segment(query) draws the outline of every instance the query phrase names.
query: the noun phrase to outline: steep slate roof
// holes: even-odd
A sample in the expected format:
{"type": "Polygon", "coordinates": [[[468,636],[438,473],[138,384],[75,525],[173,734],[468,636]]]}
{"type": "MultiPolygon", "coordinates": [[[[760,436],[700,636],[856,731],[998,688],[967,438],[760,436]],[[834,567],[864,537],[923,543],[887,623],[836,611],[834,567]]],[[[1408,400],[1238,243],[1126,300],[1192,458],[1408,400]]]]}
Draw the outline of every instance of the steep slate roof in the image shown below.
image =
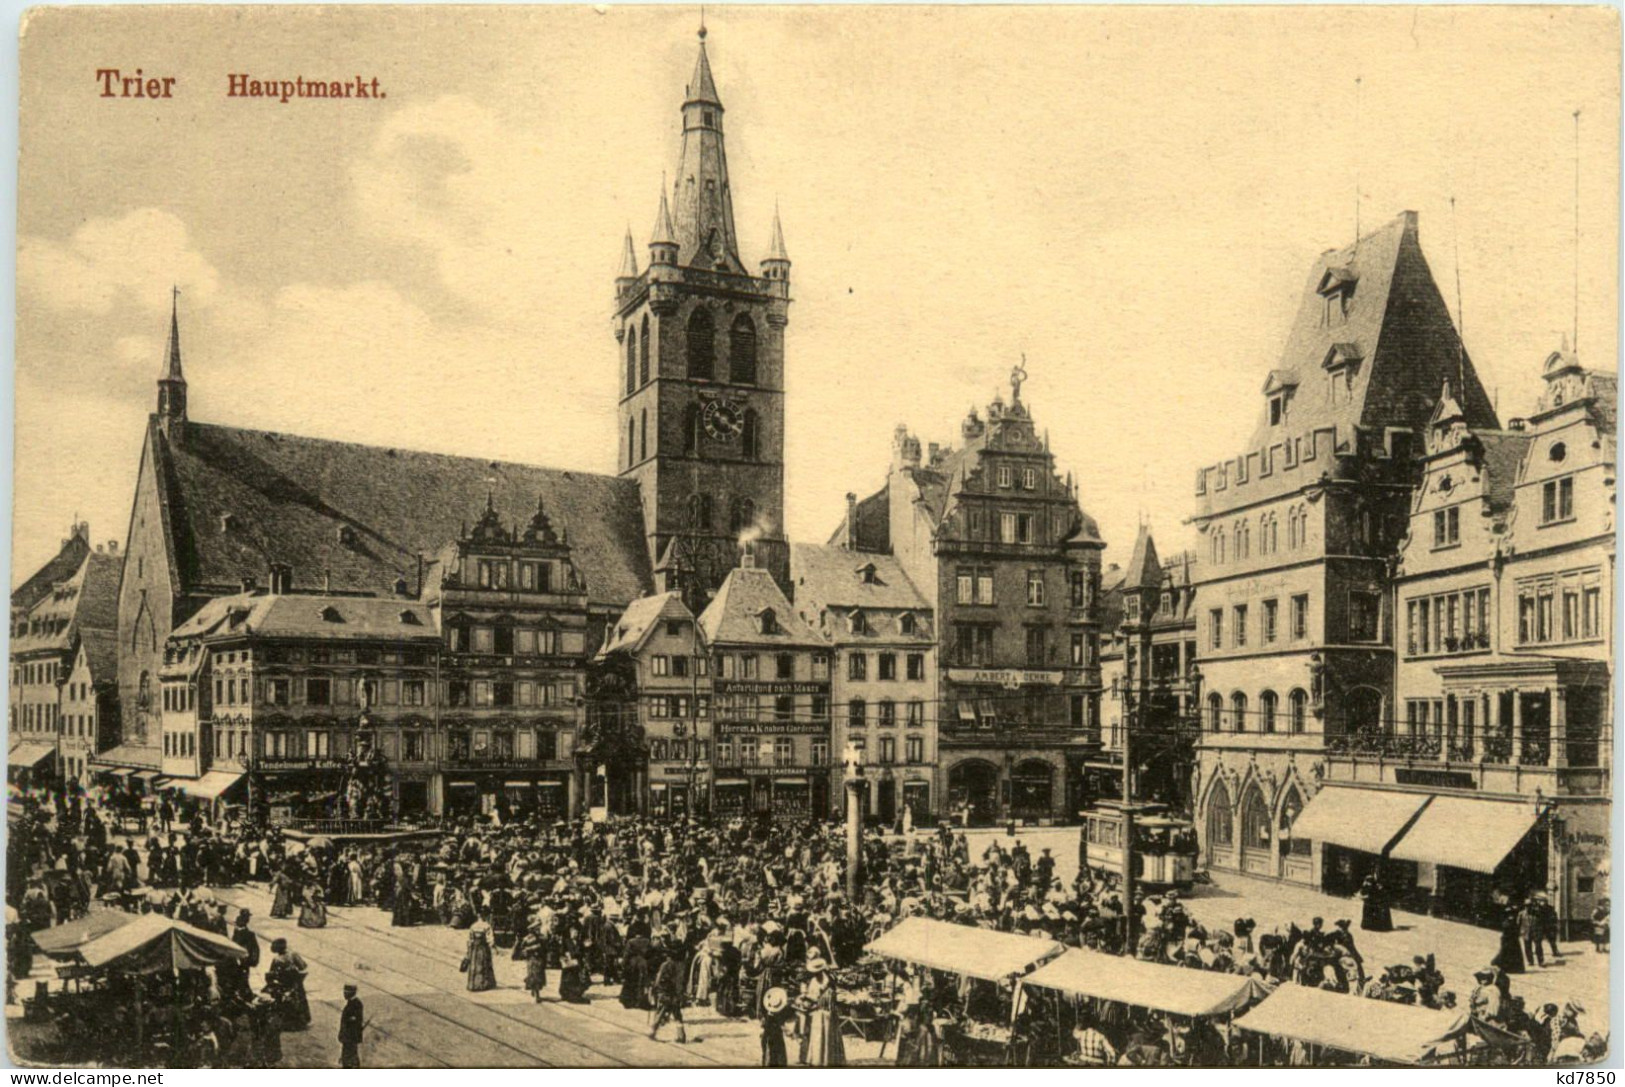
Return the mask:
{"type": "Polygon", "coordinates": [[[78,525],[75,530],[51,559],[12,592],[11,605],[15,608],[30,609],[47,595],[55,584],[71,576],[79,567],[91,549],[88,539],[88,530],[81,532],[78,525]]]}
{"type": "Polygon", "coordinates": [[[1148,527],[1143,525],[1139,529],[1132,554],[1124,578],[1124,587],[1129,588],[1158,588],[1161,584],[1162,569],[1158,560],[1155,546],[1148,527]]]}
{"type": "MultiPolygon", "coordinates": [[[[1287,427],[1296,435],[1324,426],[1422,426],[1433,409],[1443,379],[1460,386],[1459,370],[1467,376],[1458,398],[1471,425],[1496,427],[1494,410],[1465,352],[1420,247],[1417,217],[1408,211],[1348,247],[1323,253],[1309,273],[1300,307],[1276,370],[1294,371],[1303,379],[1289,407],[1287,427]],[[1335,352],[1352,353],[1362,360],[1351,395],[1333,404],[1322,367],[1335,352]],[[1324,324],[1325,297],[1319,291],[1330,280],[1354,283],[1351,305],[1344,323],[1324,324]]],[[[1262,448],[1279,432],[1269,424],[1265,404],[1251,448],[1262,448]]]]}
{"type": "Polygon", "coordinates": [[[49,590],[27,611],[31,620],[43,620],[47,628],[42,632],[16,638],[12,644],[12,653],[25,653],[42,650],[69,650],[80,635],[87,630],[111,632],[116,630],[118,589],[122,566],[121,556],[91,551],[71,574],[60,582],[62,593],[49,590]]]}
{"type": "Polygon", "coordinates": [[[1484,496],[1493,512],[1501,513],[1512,505],[1521,465],[1533,440],[1531,435],[1507,431],[1485,431],[1474,433],[1483,448],[1484,496]]]}
{"type": "Polygon", "coordinates": [[[362,639],[411,641],[415,640],[438,641],[438,630],[433,609],[419,602],[383,597],[341,597],[304,594],[276,595],[260,592],[214,598],[172,633],[178,638],[252,634],[261,637],[306,637],[336,640],[362,639]]]}
{"type": "Polygon", "coordinates": [[[481,513],[489,489],[502,516],[521,522],[543,497],[555,527],[568,534],[573,561],[585,580],[591,603],[619,608],[646,592],[652,585],[638,485],[633,480],[505,462],[389,448],[188,422],[183,442],[169,441],[155,425],[151,439],[164,443],[161,457],[181,584],[188,589],[235,590],[246,576],[263,580],[272,561],[291,565],[295,587],[319,587],[330,574],[332,590],[391,593],[397,576],[416,586],[418,555],[433,556],[481,513]],[[342,543],[339,530],[347,525],[353,532],[353,545],[342,543]]]}
{"type": "Polygon", "coordinates": [[[758,567],[740,567],[730,571],[717,593],[699,619],[699,627],[710,644],[745,644],[772,647],[827,647],[828,641],[802,619],[766,570],[758,567]],[[762,634],[758,618],[765,608],[774,611],[777,630],[772,634],[762,634]]]}
{"type": "Polygon", "coordinates": [[[92,682],[96,684],[112,684],[117,682],[117,633],[111,630],[83,630],[81,634],[81,646],[85,654],[92,682]]]}
{"type": "Polygon", "coordinates": [[[899,561],[892,555],[810,544],[791,544],[791,576],[799,601],[803,594],[823,606],[929,611],[931,607],[906,575],[899,561]],[[859,571],[869,564],[875,568],[875,582],[865,582],[859,571]]]}
{"type": "Polygon", "coordinates": [[[678,592],[668,592],[635,599],[616,622],[598,655],[601,659],[614,652],[622,650],[635,652],[658,623],[666,619],[693,619],[678,592]]]}

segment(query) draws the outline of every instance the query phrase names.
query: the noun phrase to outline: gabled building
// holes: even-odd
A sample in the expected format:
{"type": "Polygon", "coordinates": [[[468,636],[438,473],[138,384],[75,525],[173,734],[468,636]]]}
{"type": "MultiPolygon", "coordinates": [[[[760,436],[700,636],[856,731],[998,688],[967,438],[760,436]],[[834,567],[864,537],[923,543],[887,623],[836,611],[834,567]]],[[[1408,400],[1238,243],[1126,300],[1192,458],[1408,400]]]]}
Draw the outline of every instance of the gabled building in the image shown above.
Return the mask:
{"type": "Polygon", "coordinates": [[[1425,432],[1443,382],[1454,381],[1465,424],[1496,429],[1495,412],[1473,369],[1423,255],[1415,213],[1407,212],[1347,247],[1322,254],[1313,264],[1281,357],[1261,381],[1257,426],[1244,450],[1197,471],[1193,523],[1201,538],[1195,588],[1205,716],[1196,786],[1198,830],[1208,866],[1314,883],[1313,843],[1292,825],[1324,774],[1326,746],[1349,736],[1380,734],[1395,713],[1390,568],[1408,528],[1414,489],[1421,480],[1425,432]]]}
{"type": "Polygon", "coordinates": [[[117,695],[117,656],[116,633],[111,629],[83,629],[62,694],[61,721],[59,732],[58,756],[63,780],[89,784],[92,770],[91,759],[115,744],[118,720],[117,695]]]}
{"type": "Polygon", "coordinates": [[[1546,358],[1537,410],[1503,430],[1472,424],[1450,385],[1444,386],[1427,427],[1422,482],[1414,494],[1393,586],[1397,624],[1397,715],[1377,734],[1344,735],[1329,741],[1322,805],[1329,816],[1375,806],[1409,819],[1389,841],[1361,843],[1330,830],[1319,858],[1321,881],[1334,889],[1348,888],[1380,864],[1386,884],[1417,907],[1489,924],[1500,922],[1500,900],[1546,890],[1567,927],[1584,926],[1607,887],[1610,815],[1617,413],[1617,378],[1587,370],[1565,349],[1546,358]]]}
{"type": "Polygon", "coordinates": [[[928,456],[906,428],[898,427],[886,485],[850,507],[830,543],[892,556],[931,605],[938,635],[938,710],[939,813],[980,825],[999,820],[1058,821],[1075,815],[1087,756],[1098,747],[1100,711],[1099,636],[1100,539],[1095,521],[1080,509],[1073,480],[1059,476],[1047,443],[1020,394],[1025,371],[1013,373],[1011,403],[997,397],[982,417],[974,408],[963,422],[959,448],[930,447],[928,456]]]}
{"type": "Polygon", "coordinates": [[[1200,718],[1196,628],[1197,607],[1192,582],[1196,558],[1188,552],[1160,561],[1149,527],[1141,525],[1127,569],[1111,568],[1103,580],[1102,674],[1104,727],[1100,752],[1088,761],[1090,800],[1122,798],[1124,741],[1130,728],[1137,728],[1133,748],[1135,766],[1133,797],[1167,804],[1175,811],[1189,812],[1200,718]]]}
{"type": "Polygon", "coordinates": [[[619,620],[598,656],[599,664],[612,671],[618,662],[629,672],[632,681],[622,700],[603,709],[624,715],[641,736],[646,757],[641,766],[632,767],[629,782],[608,784],[610,795],[622,787],[630,791],[632,802],[617,806],[612,795],[607,802],[611,810],[635,810],[642,814],[680,818],[710,809],[712,728],[712,688],[710,652],[694,616],[686,607],[679,592],[672,591],[634,600],[619,620]]]}
{"type": "Polygon", "coordinates": [[[94,727],[87,728],[77,697],[72,710],[73,764],[64,761],[60,748],[66,725],[68,685],[84,639],[108,636],[114,629],[120,560],[117,548],[90,547],[87,524],[78,523],[55,557],[13,594],[10,652],[11,680],[10,695],[11,744],[7,766],[38,778],[79,778],[86,754],[94,754],[97,735],[94,727]]]}
{"type": "Polygon", "coordinates": [[[831,647],[827,639],[800,616],[768,571],[754,565],[754,550],[747,547],[741,566],[730,573],[698,621],[700,635],[711,652],[715,725],[713,811],[717,816],[766,815],[783,822],[829,817],[832,810],[831,707],[831,647]]]}
{"type": "Polygon", "coordinates": [[[938,699],[937,635],[931,605],[909,579],[896,556],[825,545],[794,544],[790,555],[797,610],[833,645],[832,695],[833,711],[831,750],[839,755],[853,747],[861,768],[866,817],[892,827],[908,807],[916,826],[929,825],[941,787],[936,774],[938,699]]]}

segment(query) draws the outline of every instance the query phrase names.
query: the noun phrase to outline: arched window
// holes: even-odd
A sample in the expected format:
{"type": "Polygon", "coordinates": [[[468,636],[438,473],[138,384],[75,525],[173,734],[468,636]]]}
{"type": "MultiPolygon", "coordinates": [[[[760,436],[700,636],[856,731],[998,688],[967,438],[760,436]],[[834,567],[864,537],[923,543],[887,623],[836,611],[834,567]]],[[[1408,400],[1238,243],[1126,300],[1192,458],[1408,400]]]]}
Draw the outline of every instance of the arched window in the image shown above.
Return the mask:
{"type": "Polygon", "coordinates": [[[628,420],[627,443],[626,451],[627,457],[627,465],[630,466],[635,463],[636,435],[637,421],[634,417],[628,420]]]}
{"type": "Polygon", "coordinates": [[[1226,557],[1226,537],[1223,530],[1220,528],[1215,530],[1213,541],[1213,561],[1217,564],[1224,564],[1226,557]]]}
{"type": "Polygon", "coordinates": [[[1301,689],[1294,689],[1289,696],[1289,724],[1290,732],[1294,734],[1302,734],[1306,728],[1307,702],[1307,693],[1301,689]]]}
{"type": "Polygon", "coordinates": [[[137,706],[139,710],[145,712],[151,709],[150,690],[150,672],[144,671],[139,675],[137,697],[137,706]]]}
{"type": "Polygon", "coordinates": [[[709,380],[713,378],[715,351],[715,333],[714,322],[708,309],[702,306],[695,309],[690,316],[686,329],[686,349],[688,377],[709,380]]]}
{"type": "Polygon", "coordinates": [[[684,414],[683,437],[683,447],[686,455],[698,455],[700,451],[701,412],[698,406],[692,404],[687,407],[684,414]]]}
{"type": "Polygon", "coordinates": [[[637,355],[637,328],[629,327],[626,334],[626,389],[628,396],[638,388],[636,367],[637,355]]]}
{"type": "Polygon", "coordinates": [[[640,370],[640,383],[645,385],[649,382],[651,374],[650,369],[650,326],[649,319],[646,314],[642,321],[642,334],[640,346],[639,364],[640,370]]]}
{"type": "Polygon", "coordinates": [[[752,461],[760,457],[760,443],[759,422],[757,414],[753,409],[747,409],[744,415],[741,432],[743,457],[752,461]]]}
{"type": "Polygon", "coordinates": [[[1217,693],[1211,693],[1208,698],[1208,726],[1210,731],[1215,732],[1221,731],[1222,727],[1223,701],[1222,696],[1217,693]]]}
{"type": "Polygon", "coordinates": [[[1233,730],[1238,733],[1247,731],[1247,724],[1248,700],[1246,694],[1238,691],[1233,694],[1231,700],[1231,714],[1233,730]]]}
{"type": "Polygon", "coordinates": [[[753,385],[757,379],[757,335],[754,323],[748,315],[741,313],[733,321],[729,335],[729,362],[730,382],[753,385]]]}
{"type": "Polygon", "coordinates": [[[1278,696],[1273,690],[1265,690],[1260,697],[1261,731],[1268,734],[1276,732],[1276,722],[1278,706],[1278,696]]]}
{"type": "Polygon", "coordinates": [[[647,409],[643,409],[640,414],[641,433],[639,449],[639,458],[644,459],[648,457],[647,448],[648,428],[647,409]]]}
{"type": "Polygon", "coordinates": [[[1222,779],[1215,783],[1209,795],[1207,822],[1207,845],[1210,850],[1216,847],[1229,847],[1233,842],[1234,832],[1231,800],[1226,786],[1222,779]]]}
{"type": "Polygon", "coordinates": [[[1243,831],[1242,846],[1243,850],[1268,850],[1272,835],[1270,811],[1258,786],[1254,784],[1246,790],[1242,806],[1242,825],[1243,831]]]}

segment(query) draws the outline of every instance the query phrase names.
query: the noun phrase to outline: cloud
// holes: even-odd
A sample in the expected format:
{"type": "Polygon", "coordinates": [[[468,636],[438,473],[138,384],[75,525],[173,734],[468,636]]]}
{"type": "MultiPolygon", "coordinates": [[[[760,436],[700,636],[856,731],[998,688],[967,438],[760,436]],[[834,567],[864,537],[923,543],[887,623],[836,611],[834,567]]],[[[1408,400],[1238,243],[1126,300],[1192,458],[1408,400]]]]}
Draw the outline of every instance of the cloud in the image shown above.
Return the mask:
{"type": "Polygon", "coordinates": [[[170,211],[144,207],[119,216],[88,219],[64,242],[30,235],[20,238],[18,256],[19,289],[25,296],[55,310],[107,315],[118,302],[129,301],[152,311],[168,308],[170,286],[180,286],[184,297],[200,306],[207,306],[220,289],[220,275],[209,260],[191,246],[184,222],[170,211]]]}

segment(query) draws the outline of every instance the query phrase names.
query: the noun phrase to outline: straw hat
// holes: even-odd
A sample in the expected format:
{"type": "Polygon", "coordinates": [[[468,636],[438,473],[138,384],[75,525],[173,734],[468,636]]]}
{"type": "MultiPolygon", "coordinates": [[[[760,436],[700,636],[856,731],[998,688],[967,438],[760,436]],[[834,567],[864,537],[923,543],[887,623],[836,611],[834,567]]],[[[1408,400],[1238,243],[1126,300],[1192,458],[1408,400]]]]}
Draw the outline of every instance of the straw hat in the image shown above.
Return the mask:
{"type": "Polygon", "coordinates": [[[782,988],[774,987],[769,989],[764,993],[762,1002],[764,1011],[770,1014],[775,1014],[784,1009],[789,1001],[786,991],[782,988]]]}
{"type": "Polygon", "coordinates": [[[806,967],[809,973],[815,974],[824,972],[828,969],[828,965],[825,959],[819,954],[815,953],[809,957],[806,967]]]}

